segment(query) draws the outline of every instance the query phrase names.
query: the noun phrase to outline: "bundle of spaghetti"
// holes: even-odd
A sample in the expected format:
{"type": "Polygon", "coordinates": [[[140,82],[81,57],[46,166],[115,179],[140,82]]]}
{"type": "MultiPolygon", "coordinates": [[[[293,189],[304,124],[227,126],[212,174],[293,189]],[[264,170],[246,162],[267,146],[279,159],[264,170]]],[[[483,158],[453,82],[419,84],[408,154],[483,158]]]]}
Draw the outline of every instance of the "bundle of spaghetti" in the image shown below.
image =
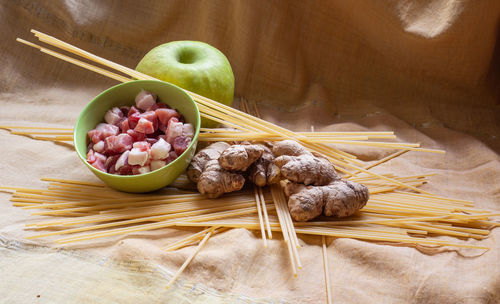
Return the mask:
{"type": "MultiPolygon", "coordinates": [[[[307,148],[313,151],[323,154],[333,163],[338,167],[338,170],[346,174],[353,175],[348,169],[352,169],[369,174],[392,183],[420,193],[428,193],[418,188],[377,174],[361,167],[362,163],[355,160],[355,156],[339,150],[324,143],[312,143],[305,141],[307,137],[228,106],[224,105],[192,92],[185,91],[193,97],[199,108],[202,116],[235,128],[247,132],[264,133],[268,133],[299,141],[307,148]]],[[[129,81],[133,78],[137,79],[146,79],[155,80],[155,78],[97,56],[50,36],[34,30],[30,30],[38,39],[43,42],[89,60],[120,72],[132,78],[128,78],[81,61],[69,57],[20,39],[17,40],[30,46],[37,48],[43,52],[93,71],[120,81],[129,81]]],[[[420,149],[414,144],[397,143],[397,147],[409,150],[420,149]]],[[[394,143],[381,143],[382,146],[388,147],[394,143]]],[[[350,144],[347,140],[342,144],[350,144]]]]}
{"type": "MultiPolygon", "coordinates": [[[[197,233],[192,234],[175,242],[168,245],[162,248],[163,250],[168,251],[172,251],[176,250],[199,243],[202,239],[206,233],[213,229],[213,227],[209,227],[197,233]]],[[[230,228],[219,228],[214,230],[213,235],[227,231],[230,228]]],[[[213,226],[216,227],[218,226],[213,226]]]]}
{"type": "Polygon", "coordinates": [[[11,134],[16,135],[24,135],[37,140],[54,141],[62,142],[73,141],[73,128],[55,127],[29,126],[13,126],[1,125],[0,129],[8,130],[11,134]]]}
{"type": "Polygon", "coordinates": [[[288,209],[283,190],[279,184],[275,184],[270,186],[272,196],[274,204],[278,217],[282,234],[288,249],[292,270],[293,277],[297,277],[297,265],[300,270],[302,267],[300,257],[297,249],[300,248],[291,217],[288,209]]]}
{"type": "MultiPolygon", "coordinates": [[[[255,206],[235,209],[234,210],[214,212],[209,212],[205,214],[196,215],[192,215],[192,213],[176,214],[172,219],[162,220],[162,217],[167,218],[169,216],[158,216],[153,220],[157,221],[153,223],[130,226],[97,232],[84,234],[55,240],[56,243],[63,244],[107,237],[132,233],[136,232],[153,230],[175,226],[176,221],[182,220],[183,221],[195,221],[212,220],[212,219],[229,217],[256,212],[255,206]]],[[[121,224],[132,224],[134,221],[139,222],[144,220],[139,219],[134,220],[122,221],[121,224]]],[[[108,223],[106,224],[102,224],[100,228],[105,228],[104,225],[111,225],[114,223],[108,223]]],[[[88,226],[84,228],[76,228],[77,229],[81,229],[90,230],[88,226]]],[[[151,221],[153,217],[144,219],[146,221],[151,221]]]]}
{"type": "Polygon", "coordinates": [[[327,303],[330,304],[332,303],[332,299],[329,274],[328,267],[329,269],[328,262],[327,247],[326,240],[325,236],[321,236],[322,244],[322,253],[323,261],[324,277],[327,300],[327,303]]]}
{"type": "Polygon", "coordinates": [[[197,254],[205,244],[208,240],[214,233],[214,230],[218,227],[211,227],[205,234],[203,238],[196,249],[186,260],[176,273],[171,279],[166,286],[167,290],[177,279],[184,270],[189,264],[191,261],[197,254]]]}
{"type": "Polygon", "coordinates": [[[260,188],[254,187],[254,192],[256,204],[259,220],[259,222],[261,230],[261,234],[263,241],[264,248],[267,248],[266,229],[265,224],[264,226],[264,221],[262,213],[263,206],[260,200],[260,188]]]}
{"type": "MultiPolygon", "coordinates": [[[[51,232],[50,235],[74,233],[76,232],[93,230],[117,226],[121,226],[144,222],[154,222],[177,218],[191,216],[243,209],[253,207],[256,202],[250,201],[244,202],[229,204],[222,202],[215,202],[200,205],[196,203],[192,203],[188,202],[169,205],[152,206],[137,208],[130,208],[102,213],[94,215],[82,216],[78,218],[71,218],[56,220],[52,220],[29,224],[26,226],[30,228],[65,227],[85,224],[102,223],[106,224],[88,225],[88,226],[51,232]]],[[[47,234],[33,236],[32,238],[48,236],[47,234]]]]}
{"type": "MultiPolygon", "coordinates": [[[[458,231],[471,234],[452,233],[457,236],[479,238],[487,236],[489,232],[484,226],[485,222],[490,228],[497,224],[488,220],[495,214],[487,210],[475,209],[472,202],[464,200],[425,195],[397,190],[384,193],[371,193],[371,199],[365,208],[361,210],[360,214],[371,214],[370,220],[354,221],[347,221],[341,220],[327,223],[331,226],[333,222],[339,225],[376,224],[416,230],[414,225],[420,225],[419,229],[434,233],[448,234],[448,230],[458,231]],[[421,216],[420,218],[408,217],[408,214],[421,216]],[[383,221],[379,218],[374,220],[373,216],[382,217],[383,221]],[[456,227],[465,224],[474,226],[456,227]]],[[[73,198],[59,197],[65,193],[47,191],[52,200],[23,207],[27,209],[49,209],[51,213],[59,214],[51,211],[63,211],[79,217],[32,224],[27,226],[40,228],[54,226],[66,226],[123,220],[144,221],[156,221],[165,219],[157,216],[168,214],[174,214],[185,211],[199,211],[202,202],[204,207],[216,208],[228,203],[240,203],[244,206],[251,206],[255,201],[255,195],[243,192],[226,196],[227,201],[217,200],[215,204],[210,204],[210,200],[205,199],[197,193],[175,190],[167,190],[168,195],[148,195],[124,194],[131,201],[123,202],[124,198],[114,199],[102,199],[94,198],[84,201],[73,198]],[[97,214],[89,213],[97,210],[80,209],[96,206],[101,211],[97,214]],[[134,214],[135,218],[131,219],[134,214]]],[[[43,178],[52,185],[68,185],[72,187],[99,189],[113,193],[115,191],[106,188],[100,183],[90,183],[79,185],[74,182],[63,181],[43,178]]],[[[10,187],[5,187],[32,193],[43,192],[45,189],[34,189],[10,187]]],[[[397,179],[424,178],[428,175],[404,177],[391,176],[397,179]]],[[[368,183],[374,181],[372,177],[359,177],[358,180],[368,183]]],[[[274,215],[270,215],[267,220],[268,232],[275,223],[269,220],[274,215]]],[[[103,226],[84,228],[90,230],[103,228],[103,226]]],[[[120,225],[124,223],[114,223],[106,226],[120,225]]],[[[325,223],[315,222],[316,225],[325,225],[325,223]]],[[[263,206],[262,210],[267,213],[267,208],[263,206]]],[[[76,231],[70,230],[66,233],[72,233],[76,231]]]]}
{"type": "MultiPolygon", "coordinates": [[[[317,225],[313,222],[297,223],[296,233],[306,235],[312,235],[329,236],[339,238],[348,238],[369,241],[400,244],[412,244],[436,246],[448,246],[462,248],[469,248],[474,249],[489,250],[489,247],[484,246],[472,245],[465,243],[456,243],[451,241],[436,239],[424,238],[428,233],[422,229],[406,229],[404,222],[394,230],[388,230],[378,226],[370,226],[354,227],[354,225],[342,226],[333,226],[334,222],[329,223],[331,226],[317,225]],[[413,237],[410,235],[417,235],[420,237],[413,237]]],[[[254,230],[259,230],[260,226],[257,217],[254,222],[248,221],[243,222],[234,220],[232,221],[214,221],[190,223],[186,222],[178,222],[177,226],[204,226],[208,224],[220,225],[220,227],[237,228],[242,228],[254,230]]],[[[272,231],[283,231],[278,223],[271,223],[272,231]]],[[[434,236],[449,234],[443,234],[438,231],[434,236]]]]}

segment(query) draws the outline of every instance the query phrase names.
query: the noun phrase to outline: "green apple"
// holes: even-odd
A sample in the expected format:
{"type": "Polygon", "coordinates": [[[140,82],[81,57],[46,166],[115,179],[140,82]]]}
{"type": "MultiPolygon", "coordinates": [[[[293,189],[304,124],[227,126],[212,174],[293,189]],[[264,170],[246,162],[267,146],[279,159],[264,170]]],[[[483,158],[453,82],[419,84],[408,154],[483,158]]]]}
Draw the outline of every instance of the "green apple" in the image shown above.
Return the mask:
{"type": "MultiPolygon", "coordinates": [[[[174,41],[157,46],[147,53],[141,60],[135,70],[176,85],[180,87],[224,104],[230,106],[232,105],[234,94],[234,76],[229,62],[225,55],[213,46],[202,42],[192,41],[174,41]]],[[[202,127],[215,127],[218,123],[202,118],[202,127]]]]}

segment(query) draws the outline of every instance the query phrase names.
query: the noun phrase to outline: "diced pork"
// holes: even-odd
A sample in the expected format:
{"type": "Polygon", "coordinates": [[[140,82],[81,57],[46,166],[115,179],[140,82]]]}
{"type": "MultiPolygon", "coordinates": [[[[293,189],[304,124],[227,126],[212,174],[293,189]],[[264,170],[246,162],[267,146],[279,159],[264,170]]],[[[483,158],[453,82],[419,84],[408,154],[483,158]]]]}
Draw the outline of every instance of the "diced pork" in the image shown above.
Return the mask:
{"type": "Polygon", "coordinates": [[[106,138],[106,137],[119,134],[119,129],[117,126],[110,124],[101,123],[97,125],[96,130],[101,132],[102,136],[101,140],[102,139],[106,138]]]}
{"type": "Polygon", "coordinates": [[[142,151],[138,148],[133,148],[130,152],[128,156],[128,163],[131,165],[138,165],[143,166],[148,160],[148,152],[146,151],[142,151]]]}
{"type": "Polygon", "coordinates": [[[156,109],[163,108],[167,108],[167,104],[166,106],[165,104],[161,102],[157,102],[149,108],[148,107],[147,111],[155,111],[156,109]]]}
{"type": "Polygon", "coordinates": [[[98,142],[93,145],[93,149],[94,151],[99,153],[103,153],[105,149],[105,142],[101,140],[101,141],[98,142]]]}
{"type": "Polygon", "coordinates": [[[175,151],[170,151],[168,157],[164,160],[168,163],[167,164],[173,161],[178,158],[178,156],[175,151]]]}
{"type": "Polygon", "coordinates": [[[194,128],[192,124],[184,124],[184,118],[175,110],[170,108],[165,104],[157,100],[157,95],[143,90],[136,97],[136,106],[113,107],[104,116],[105,123],[98,124],[95,129],[88,131],[90,141],[87,148],[87,162],[103,172],[122,175],[143,174],[158,169],[173,161],[188,148],[194,134],[194,128]]]}
{"type": "Polygon", "coordinates": [[[171,145],[167,142],[164,139],[160,138],[157,143],[153,144],[151,148],[151,157],[154,161],[155,160],[165,159],[168,155],[171,149],[171,145]]]}
{"type": "Polygon", "coordinates": [[[128,164],[125,165],[121,167],[117,170],[116,171],[117,174],[122,175],[131,175],[132,173],[132,166],[128,164]]]}
{"type": "Polygon", "coordinates": [[[194,134],[194,128],[192,124],[190,123],[186,123],[182,125],[184,126],[183,127],[182,136],[187,137],[193,138],[194,134]]]}
{"type": "Polygon", "coordinates": [[[89,130],[87,134],[93,143],[95,144],[109,136],[116,135],[119,133],[119,128],[116,126],[109,124],[103,123],[101,123],[96,126],[96,129],[89,130]]]}
{"type": "Polygon", "coordinates": [[[166,134],[167,138],[167,142],[170,142],[168,143],[173,144],[174,139],[179,136],[182,136],[183,127],[183,123],[179,122],[175,122],[175,120],[173,119],[171,119],[168,124],[167,130],[165,134],[166,134]]]}
{"type": "Polygon", "coordinates": [[[127,135],[128,134],[133,138],[134,142],[139,141],[144,141],[146,139],[146,135],[144,133],[140,133],[135,131],[131,129],[127,131],[127,135]]]}
{"type": "Polygon", "coordinates": [[[134,114],[138,113],[139,114],[141,113],[139,109],[137,107],[133,106],[131,107],[130,108],[128,112],[127,117],[129,117],[134,114]]]}
{"type": "Polygon", "coordinates": [[[189,137],[179,136],[175,138],[173,144],[174,151],[175,151],[177,155],[180,155],[187,149],[191,142],[191,138],[189,137]]]}
{"type": "Polygon", "coordinates": [[[170,118],[174,117],[179,118],[180,116],[178,112],[174,109],[166,108],[160,108],[155,110],[156,113],[160,124],[167,125],[170,119],[170,118]]]}
{"type": "Polygon", "coordinates": [[[145,151],[148,152],[151,148],[151,146],[148,142],[144,141],[141,141],[133,143],[133,148],[137,148],[141,150],[141,151],[145,151]]]}
{"type": "Polygon", "coordinates": [[[120,126],[121,132],[124,133],[128,131],[130,129],[129,122],[128,118],[123,120],[122,119],[120,126]]]}
{"type": "Polygon", "coordinates": [[[154,131],[158,130],[158,123],[157,114],[154,112],[156,111],[148,111],[141,114],[141,118],[144,118],[152,122],[153,123],[153,127],[154,131]]]}
{"type": "Polygon", "coordinates": [[[104,165],[108,173],[114,174],[116,172],[115,167],[117,161],[120,157],[120,155],[114,155],[109,157],[108,157],[105,162],[104,165]]]}
{"type": "Polygon", "coordinates": [[[138,122],[136,128],[135,126],[134,131],[141,133],[148,134],[154,133],[154,129],[153,124],[152,122],[145,118],[141,117],[138,122]]]}
{"type": "Polygon", "coordinates": [[[167,164],[167,162],[163,160],[152,160],[150,164],[151,171],[153,171],[161,168],[167,164]]]}
{"type": "Polygon", "coordinates": [[[99,153],[95,152],[91,149],[87,154],[87,162],[95,168],[104,172],[107,172],[106,169],[105,165],[104,165],[106,161],[106,156],[103,155],[99,153]]]}
{"type": "Polygon", "coordinates": [[[132,137],[128,134],[127,133],[123,133],[116,136],[112,136],[108,137],[104,140],[105,144],[105,153],[109,155],[120,153],[122,153],[127,150],[131,149],[134,141],[132,137]]]}
{"type": "Polygon", "coordinates": [[[121,108],[120,106],[120,109],[122,112],[124,116],[124,117],[128,117],[128,114],[131,108],[131,107],[126,106],[122,106],[121,108]]]}
{"type": "Polygon", "coordinates": [[[119,156],[119,157],[116,162],[114,167],[116,171],[119,171],[120,168],[126,165],[128,165],[128,158],[129,152],[128,150],[124,152],[119,156]]]}
{"type": "Polygon", "coordinates": [[[109,124],[114,125],[118,125],[118,123],[122,120],[124,116],[122,111],[117,107],[113,107],[113,108],[107,111],[104,117],[105,121],[109,124]]]}
{"type": "Polygon", "coordinates": [[[156,103],[156,99],[157,97],[156,95],[144,90],[143,90],[136,96],[135,101],[137,108],[141,109],[141,110],[145,111],[156,103]]]}
{"type": "Polygon", "coordinates": [[[149,164],[148,166],[133,166],[132,169],[132,174],[136,175],[141,174],[147,173],[151,171],[149,164]]]}
{"type": "Polygon", "coordinates": [[[151,145],[156,144],[154,143],[158,142],[158,139],[153,137],[153,138],[148,137],[148,138],[145,139],[146,141],[147,142],[151,145]]]}
{"type": "Polygon", "coordinates": [[[141,117],[140,112],[136,112],[128,116],[128,123],[130,128],[133,129],[137,126],[138,122],[139,121],[141,117]]]}

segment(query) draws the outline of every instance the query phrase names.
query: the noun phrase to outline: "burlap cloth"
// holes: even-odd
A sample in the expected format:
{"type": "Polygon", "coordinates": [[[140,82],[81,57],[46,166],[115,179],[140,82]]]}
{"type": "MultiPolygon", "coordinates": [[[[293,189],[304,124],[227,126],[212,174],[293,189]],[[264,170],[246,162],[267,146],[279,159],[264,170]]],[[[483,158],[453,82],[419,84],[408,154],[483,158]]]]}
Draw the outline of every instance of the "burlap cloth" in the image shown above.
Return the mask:
{"type": "MultiPolygon", "coordinates": [[[[265,118],[295,130],[308,130],[312,124],[316,130],[394,130],[402,140],[421,143],[426,147],[446,149],[447,155],[410,153],[377,168],[377,172],[406,175],[436,172],[424,188],[432,193],[476,201],[477,207],[500,210],[499,114],[500,76],[499,1],[452,0],[334,1],[25,1],[1,1],[0,8],[0,124],[72,126],[79,112],[92,97],[117,82],[53,58],[15,42],[15,37],[30,38],[29,29],[34,28],[132,68],[148,50],[157,45],[172,40],[201,40],[216,46],[228,56],[236,76],[236,97],[256,101],[265,118]]],[[[0,193],[0,303],[219,303],[321,303],[326,301],[319,238],[301,237],[302,248],[300,252],[304,266],[296,279],[292,278],[286,249],[277,235],[265,250],[258,235],[244,229],[235,229],[211,238],[174,286],[167,292],[164,285],[194,248],[165,253],[159,247],[197,230],[165,229],[90,242],[57,249],[49,240],[26,241],[25,236],[35,233],[22,228],[33,219],[28,212],[11,206],[8,194],[0,193]]],[[[410,247],[379,244],[346,239],[330,239],[328,252],[334,303],[498,303],[500,299],[500,231],[497,227],[481,244],[492,248],[484,254],[473,251],[445,251],[431,255],[410,247]]],[[[0,185],[42,187],[39,177],[48,176],[75,179],[96,180],[69,147],[13,135],[0,130],[0,185]]],[[[376,160],[393,151],[345,147],[365,161],[376,160]]]]}

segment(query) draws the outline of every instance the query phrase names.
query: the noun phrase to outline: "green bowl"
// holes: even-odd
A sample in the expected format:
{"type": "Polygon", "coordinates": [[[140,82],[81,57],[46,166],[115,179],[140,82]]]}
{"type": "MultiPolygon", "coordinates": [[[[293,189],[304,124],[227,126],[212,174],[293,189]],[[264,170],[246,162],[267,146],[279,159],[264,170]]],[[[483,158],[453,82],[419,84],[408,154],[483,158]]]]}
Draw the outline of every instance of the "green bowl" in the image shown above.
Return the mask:
{"type": "Polygon", "coordinates": [[[195,152],[200,128],[200,114],[197,106],[192,98],[182,89],[172,84],[166,82],[153,80],[136,80],[117,85],[106,90],[93,99],[83,110],[79,116],[74,129],[74,141],[75,149],[79,157],[94,174],[110,187],[125,192],[140,193],[153,191],[165,187],[186,170],[195,152]],[[178,110],[188,123],[192,123],[195,128],[195,134],[189,147],[176,160],[161,168],[145,174],[137,175],[116,175],[103,172],[90,165],[86,160],[88,143],[87,132],[95,128],[98,123],[104,122],[104,115],[111,108],[117,106],[130,106],[135,104],[135,96],[143,89],[152,92],[158,95],[159,100],[178,110]]]}

